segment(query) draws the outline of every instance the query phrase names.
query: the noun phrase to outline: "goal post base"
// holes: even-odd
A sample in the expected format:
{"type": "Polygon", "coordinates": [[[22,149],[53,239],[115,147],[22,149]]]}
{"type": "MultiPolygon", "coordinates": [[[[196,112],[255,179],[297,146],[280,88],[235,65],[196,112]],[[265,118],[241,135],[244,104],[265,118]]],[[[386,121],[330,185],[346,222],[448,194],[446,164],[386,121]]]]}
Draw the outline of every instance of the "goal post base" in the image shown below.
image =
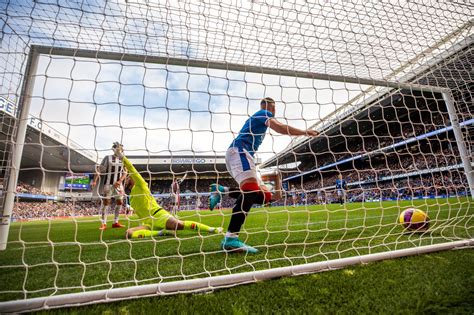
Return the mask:
{"type": "Polygon", "coordinates": [[[454,249],[460,249],[474,246],[474,239],[468,239],[444,243],[410,248],[332,260],[285,267],[234,274],[187,280],[137,286],[76,293],[5,302],[0,303],[0,312],[7,313],[26,312],[63,307],[81,306],[99,303],[107,303],[138,298],[183,293],[202,292],[256,282],[286,276],[294,276],[339,269],[352,265],[362,264],[384,260],[454,249]]]}

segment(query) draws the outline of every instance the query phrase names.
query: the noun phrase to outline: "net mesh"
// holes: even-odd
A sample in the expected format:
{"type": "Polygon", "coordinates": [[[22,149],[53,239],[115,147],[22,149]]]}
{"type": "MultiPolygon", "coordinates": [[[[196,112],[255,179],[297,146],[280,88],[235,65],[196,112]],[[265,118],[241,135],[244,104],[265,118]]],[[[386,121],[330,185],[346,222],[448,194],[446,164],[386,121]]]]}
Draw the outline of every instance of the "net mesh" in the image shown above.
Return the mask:
{"type": "Polygon", "coordinates": [[[473,206],[465,170],[443,95],[434,91],[369,85],[368,79],[449,88],[469,156],[472,160],[474,114],[472,105],[472,8],[457,2],[388,1],[370,3],[340,2],[305,4],[250,2],[150,3],[149,2],[55,1],[13,1],[0,4],[2,32],[0,49],[1,163],[2,191],[0,207],[7,214],[4,204],[10,174],[21,104],[28,104],[28,122],[21,161],[7,248],[0,256],[0,297],[2,301],[237,273],[321,261],[472,238],[473,206]],[[182,230],[175,236],[127,240],[124,230],[138,226],[142,221],[124,207],[120,219],[126,228],[110,229],[100,231],[99,209],[105,198],[90,186],[97,166],[111,151],[112,142],[119,141],[160,204],[171,211],[175,201],[171,193],[173,182],[188,174],[180,186],[179,218],[226,229],[235,200],[224,194],[220,210],[208,211],[209,185],[216,183],[226,186],[236,186],[225,165],[225,153],[247,118],[259,109],[259,100],[270,95],[277,101],[277,120],[298,128],[319,130],[323,136],[293,138],[270,131],[255,157],[263,177],[278,170],[282,178],[282,197],[268,207],[254,206],[239,237],[261,251],[256,255],[232,255],[219,248],[223,236],[182,230]],[[425,211],[430,218],[430,229],[416,233],[405,230],[398,222],[400,213],[409,207],[425,211]],[[293,72],[359,78],[363,84],[319,80],[289,75],[293,72]],[[38,53],[33,74],[26,77],[28,54],[35,49],[38,53]],[[287,76],[246,71],[246,66],[286,71],[287,76]],[[188,67],[189,61],[209,62],[207,67],[188,67]],[[226,70],[222,63],[241,65],[240,69],[226,70]],[[340,175],[348,187],[335,187],[340,175]]]}

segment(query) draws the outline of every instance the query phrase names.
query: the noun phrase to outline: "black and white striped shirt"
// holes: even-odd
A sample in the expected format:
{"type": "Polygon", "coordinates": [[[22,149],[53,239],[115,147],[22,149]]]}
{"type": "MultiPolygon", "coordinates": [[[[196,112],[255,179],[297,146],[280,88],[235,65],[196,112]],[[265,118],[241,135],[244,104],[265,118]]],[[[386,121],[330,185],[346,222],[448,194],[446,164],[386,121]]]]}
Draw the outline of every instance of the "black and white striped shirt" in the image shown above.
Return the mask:
{"type": "Polygon", "coordinates": [[[124,170],[122,161],[113,155],[109,155],[104,157],[101,163],[99,168],[101,177],[101,181],[103,185],[112,185],[120,179],[123,174],[124,170]]]}

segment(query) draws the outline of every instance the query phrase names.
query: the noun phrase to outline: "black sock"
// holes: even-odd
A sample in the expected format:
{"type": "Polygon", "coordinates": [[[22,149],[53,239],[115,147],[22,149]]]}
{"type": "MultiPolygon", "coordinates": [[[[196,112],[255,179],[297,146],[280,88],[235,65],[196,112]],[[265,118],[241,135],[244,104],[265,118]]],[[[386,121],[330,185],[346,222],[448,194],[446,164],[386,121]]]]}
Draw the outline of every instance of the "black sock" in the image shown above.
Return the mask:
{"type": "Polygon", "coordinates": [[[237,199],[241,196],[241,192],[239,188],[237,187],[229,187],[229,194],[228,192],[229,197],[234,198],[232,199],[237,199]]]}
{"type": "Polygon", "coordinates": [[[257,192],[248,192],[241,195],[236,201],[228,228],[228,232],[235,233],[239,233],[242,226],[245,221],[246,216],[255,202],[259,199],[263,200],[263,198],[258,198],[260,194],[257,192]]]}

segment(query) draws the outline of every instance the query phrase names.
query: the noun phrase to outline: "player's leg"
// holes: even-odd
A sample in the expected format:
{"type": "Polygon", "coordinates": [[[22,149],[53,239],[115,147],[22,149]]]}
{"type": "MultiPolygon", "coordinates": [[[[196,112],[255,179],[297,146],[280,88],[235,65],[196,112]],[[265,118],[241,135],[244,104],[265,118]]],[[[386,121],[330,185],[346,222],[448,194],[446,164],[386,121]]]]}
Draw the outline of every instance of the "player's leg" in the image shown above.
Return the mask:
{"type": "Polygon", "coordinates": [[[114,194],[113,196],[115,201],[114,214],[114,219],[113,223],[112,228],[120,228],[125,227],[125,226],[119,223],[119,219],[120,211],[123,206],[124,195],[123,191],[123,187],[122,186],[120,187],[113,187],[114,194]]]}
{"type": "Polygon", "coordinates": [[[150,226],[148,225],[142,225],[137,227],[127,229],[126,234],[126,238],[129,239],[135,239],[144,238],[156,236],[174,235],[168,231],[164,230],[152,230],[150,226]]]}
{"type": "Polygon", "coordinates": [[[106,229],[107,221],[107,214],[110,207],[111,201],[111,199],[107,198],[103,198],[101,201],[100,211],[101,219],[101,225],[99,229],[101,230],[105,230],[106,229]]]}
{"type": "Polygon", "coordinates": [[[176,193],[174,196],[173,213],[174,216],[177,217],[178,212],[180,204],[180,198],[179,194],[176,193]]]}
{"type": "Polygon", "coordinates": [[[211,193],[209,199],[209,207],[211,211],[215,209],[215,208],[219,208],[217,205],[221,204],[221,201],[224,194],[226,194],[230,197],[234,199],[238,199],[241,195],[242,193],[241,189],[237,186],[229,186],[229,187],[221,185],[215,183],[210,185],[210,191],[211,193]]]}
{"type": "Polygon", "coordinates": [[[238,238],[239,233],[247,215],[254,203],[262,203],[269,202],[271,198],[271,193],[267,191],[263,191],[261,186],[258,180],[254,162],[252,157],[246,151],[235,148],[229,148],[226,153],[226,161],[227,169],[239,185],[241,192],[242,192],[236,201],[225,237],[222,243],[223,250],[236,251],[242,251],[252,253],[258,252],[258,250],[241,242],[238,238]]]}
{"type": "Polygon", "coordinates": [[[101,199],[100,213],[101,215],[101,225],[99,229],[101,230],[105,230],[106,229],[107,219],[107,214],[109,210],[111,203],[111,190],[110,185],[105,185],[103,191],[103,195],[101,199]]]}
{"type": "Polygon", "coordinates": [[[211,227],[205,224],[193,221],[189,221],[187,220],[183,221],[176,218],[172,216],[169,216],[166,222],[166,229],[169,230],[173,231],[180,230],[193,230],[199,232],[204,232],[214,234],[218,234],[222,233],[223,229],[220,227],[211,227]]]}
{"type": "Polygon", "coordinates": [[[114,222],[112,226],[114,228],[119,228],[126,227],[120,223],[119,220],[120,210],[122,209],[123,205],[123,199],[115,199],[114,218],[114,222]]]}
{"type": "Polygon", "coordinates": [[[206,225],[198,222],[190,221],[183,221],[178,219],[174,217],[167,211],[162,209],[154,214],[150,222],[151,230],[161,230],[165,229],[170,231],[183,230],[193,230],[201,232],[213,233],[217,234],[222,233],[222,228],[217,228],[206,225]]]}
{"type": "Polygon", "coordinates": [[[175,213],[175,202],[176,198],[175,197],[175,193],[172,192],[170,196],[171,198],[171,206],[170,211],[171,215],[174,215],[175,213]]]}

